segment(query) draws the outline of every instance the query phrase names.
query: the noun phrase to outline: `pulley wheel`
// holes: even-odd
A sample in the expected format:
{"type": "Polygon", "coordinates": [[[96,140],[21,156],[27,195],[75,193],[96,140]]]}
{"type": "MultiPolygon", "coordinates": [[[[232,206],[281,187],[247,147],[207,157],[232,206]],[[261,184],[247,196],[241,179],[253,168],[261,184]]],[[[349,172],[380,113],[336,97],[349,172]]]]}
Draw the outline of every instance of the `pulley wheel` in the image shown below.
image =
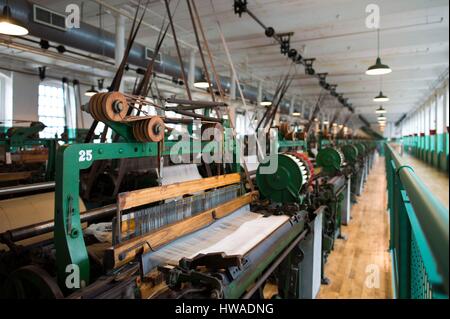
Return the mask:
{"type": "Polygon", "coordinates": [[[96,109],[98,102],[99,96],[100,98],[100,93],[98,93],[91,97],[89,104],[89,112],[95,120],[98,120],[98,115],[97,117],[96,109]]]}
{"type": "Polygon", "coordinates": [[[126,97],[122,94],[118,92],[111,92],[106,94],[102,101],[101,106],[102,114],[107,121],[115,122],[119,122],[123,120],[128,115],[129,107],[126,97]]]}
{"type": "Polygon", "coordinates": [[[96,113],[99,120],[100,121],[104,122],[107,120],[105,116],[103,111],[102,106],[108,93],[101,93],[97,101],[96,106],[96,113]]]}
{"type": "Polygon", "coordinates": [[[163,120],[159,117],[153,117],[153,118],[146,120],[144,124],[144,133],[147,140],[151,142],[159,142],[163,140],[165,135],[165,124],[163,120]]]}
{"type": "Polygon", "coordinates": [[[59,287],[55,279],[49,275],[46,271],[39,267],[32,265],[20,268],[10,274],[5,284],[5,294],[7,299],[62,299],[64,296],[59,287]]]}

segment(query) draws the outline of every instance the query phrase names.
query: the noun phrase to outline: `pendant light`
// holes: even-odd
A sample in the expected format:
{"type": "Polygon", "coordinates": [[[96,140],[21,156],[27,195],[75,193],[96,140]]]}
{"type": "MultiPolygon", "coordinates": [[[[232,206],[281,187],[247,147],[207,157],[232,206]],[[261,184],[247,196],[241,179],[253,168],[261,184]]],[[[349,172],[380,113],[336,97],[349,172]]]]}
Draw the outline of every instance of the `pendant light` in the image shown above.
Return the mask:
{"type": "Polygon", "coordinates": [[[178,107],[179,105],[178,103],[168,102],[166,102],[165,105],[165,107],[171,108],[178,107]]]}
{"type": "Polygon", "coordinates": [[[264,97],[260,104],[262,106],[268,107],[272,106],[272,101],[270,101],[265,95],[264,97]]]}
{"type": "Polygon", "coordinates": [[[383,81],[382,83],[382,78],[380,75],[380,91],[379,95],[375,97],[373,101],[379,103],[388,102],[390,101],[389,97],[385,96],[382,91],[383,81]]]}
{"type": "Polygon", "coordinates": [[[97,94],[98,93],[99,93],[95,88],[93,84],[90,89],[85,92],[85,96],[90,97],[91,97],[97,94]]]}
{"type": "Polygon", "coordinates": [[[385,123],[387,121],[387,117],[383,115],[380,115],[378,118],[378,122],[381,123],[385,123]]]}
{"type": "Polygon", "coordinates": [[[387,113],[386,109],[383,108],[383,106],[381,106],[376,110],[376,114],[385,114],[387,113]]]}
{"type": "Polygon", "coordinates": [[[0,34],[3,34],[13,36],[23,36],[28,34],[28,30],[23,23],[12,17],[11,10],[11,9],[8,4],[8,2],[7,1],[5,5],[3,8],[3,12],[1,16],[0,17],[0,34]]]}
{"type": "Polygon", "coordinates": [[[367,75],[384,75],[392,73],[392,69],[387,65],[386,65],[381,62],[380,51],[380,29],[377,30],[378,34],[378,56],[375,65],[372,65],[366,72],[367,75]]]}
{"type": "Polygon", "coordinates": [[[374,102],[388,102],[390,101],[389,97],[385,96],[381,90],[379,94],[379,95],[374,98],[374,102]]]}
{"type": "Polygon", "coordinates": [[[202,72],[202,76],[201,79],[200,79],[194,83],[194,87],[201,89],[208,89],[210,87],[208,81],[207,82],[206,77],[202,72]]]}

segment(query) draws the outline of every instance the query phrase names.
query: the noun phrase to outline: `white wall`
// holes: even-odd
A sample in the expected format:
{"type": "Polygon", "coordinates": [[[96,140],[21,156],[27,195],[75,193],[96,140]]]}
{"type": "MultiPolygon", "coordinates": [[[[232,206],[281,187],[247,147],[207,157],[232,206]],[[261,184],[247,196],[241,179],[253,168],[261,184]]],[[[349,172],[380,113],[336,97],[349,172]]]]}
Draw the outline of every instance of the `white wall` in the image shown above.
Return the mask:
{"type": "MultiPolygon", "coordinates": [[[[12,94],[13,116],[13,120],[35,121],[39,121],[38,108],[38,99],[40,79],[37,75],[30,75],[16,72],[12,72],[12,94]]],[[[84,128],[89,128],[93,121],[92,116],[82,111],[84,122],[84,128]]],[[[84,96],[85,91],[91,87],[85,85],[81,85],[82,104],[88,103],[89,99],[88,97],[84,96]]],[[[77,112],[81,112],[79,109],[77,112]]],[[[72,81],[70,85],[72,86],[72,81]]],[[[80,127],[81,123],[79,123],[80,127]]]]}
{"type": "Polygon", "coordinates": [[[20,73],[14,72],[12,77],[13,83],[13,120],[38,121],[38,102],[39,84],[40,80],[37,76],[33,76],[20,73]]]}

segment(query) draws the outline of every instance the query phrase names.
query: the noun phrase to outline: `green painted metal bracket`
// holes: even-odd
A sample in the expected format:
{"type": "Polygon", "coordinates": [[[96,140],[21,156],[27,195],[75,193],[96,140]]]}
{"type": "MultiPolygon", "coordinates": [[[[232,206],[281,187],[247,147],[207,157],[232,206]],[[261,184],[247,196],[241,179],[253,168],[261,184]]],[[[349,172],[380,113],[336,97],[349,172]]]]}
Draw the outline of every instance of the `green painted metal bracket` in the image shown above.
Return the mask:
{"type": "Polygon", "coordinates": [[[54,237],[56,252],[56,256],[58,280],[60,287],[66,291],[76,289],[81,287],[72,287],[68,288],[66,284],[66,280],[69,274],[67,271],[71,267],[78,266],[81,285],[88,285],[90,281],[90,271],[88,255],[83,236],[80,218],[79,197],[80,171],[90,168],[95,161],[112,159],[133,158],[156,156],[158,151],[158,144],[131,144],[77,144],[62,146],[57,154],[56,173],[55,218],[55,226],[54,237]]]}

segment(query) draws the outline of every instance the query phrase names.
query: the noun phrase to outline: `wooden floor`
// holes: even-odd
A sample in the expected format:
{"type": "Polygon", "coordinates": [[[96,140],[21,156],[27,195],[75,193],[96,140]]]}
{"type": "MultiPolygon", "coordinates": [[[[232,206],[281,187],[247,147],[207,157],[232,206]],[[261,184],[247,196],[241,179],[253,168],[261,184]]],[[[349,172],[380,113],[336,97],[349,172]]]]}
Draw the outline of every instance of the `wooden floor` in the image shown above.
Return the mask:
{"type": "Polygon", "coordinates": [[[391,278],[391,264],[389,250],[389,222],[386,210],[387,200],[385,167],[383,158],[378,158],[370,175],[363,195],[359,199],[359,203],[352,208],[353,219],[348,227],[343,227],[343,234],[349,237],[347,241],[338,240],[334,251],[331,255],[325,269],[325,274],[331,281],[330,286],[322,286],[319,299],[392,299],[391,278]]]}
{"type": "Polygon", "coordinates": [[[442,202],[446,208],[449,208],[449,178],[447,174],[426,163],[423,161],[411,156],[407,154],[404,154],[403,157],[408,164],[413,167],[415,172],[420,178],[427,186],[432,193],[442,202]]]}

